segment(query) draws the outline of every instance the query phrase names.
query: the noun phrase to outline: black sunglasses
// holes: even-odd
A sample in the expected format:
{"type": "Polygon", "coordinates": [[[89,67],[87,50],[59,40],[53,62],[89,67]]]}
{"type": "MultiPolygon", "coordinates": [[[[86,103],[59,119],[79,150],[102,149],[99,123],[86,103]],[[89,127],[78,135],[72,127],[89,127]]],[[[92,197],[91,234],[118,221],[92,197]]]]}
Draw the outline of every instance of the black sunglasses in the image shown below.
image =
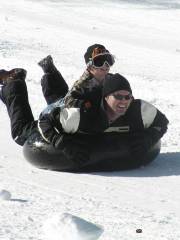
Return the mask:
{"type": "Polygon", "coordinates": [[[129,100],[133,97],[132,96],[131,94],[125,95],[116,94],[112,94],[113,97],[118,100],[129,100]]]}

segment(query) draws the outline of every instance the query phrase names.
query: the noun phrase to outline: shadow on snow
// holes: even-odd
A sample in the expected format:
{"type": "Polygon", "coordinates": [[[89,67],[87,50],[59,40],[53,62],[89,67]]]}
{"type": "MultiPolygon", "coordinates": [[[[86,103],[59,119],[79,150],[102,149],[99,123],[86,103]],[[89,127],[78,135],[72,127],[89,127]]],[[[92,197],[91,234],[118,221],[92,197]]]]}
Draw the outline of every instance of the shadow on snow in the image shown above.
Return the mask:
{"type": "Polygon", "coordinates": [[[125,171],[110,172],[106,172],[92,173],[95,175],[99,175],[113,177],[113,176],[118,177],[116,176],[131,177],[156,177],[167,176],[180,175],[180,152],[168,152],[166,153],[162,153],[150,164],[144,167],[142,167],[138,169],[125,171]]]}

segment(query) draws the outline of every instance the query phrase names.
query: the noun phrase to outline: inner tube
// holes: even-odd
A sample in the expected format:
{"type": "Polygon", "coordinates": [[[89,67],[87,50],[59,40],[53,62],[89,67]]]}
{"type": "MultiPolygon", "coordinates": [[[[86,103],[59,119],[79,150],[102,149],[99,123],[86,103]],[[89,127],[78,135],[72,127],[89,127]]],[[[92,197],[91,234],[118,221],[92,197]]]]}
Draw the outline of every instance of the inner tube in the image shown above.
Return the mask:
{"type": "Polygon", "coordinates": [[[68,143],[61,148],[57,149],[43,140],[40,134],[37,132],[30,136],[26,142],[23,147],[23,153],[28,162],[37,167],[43,169],[54,170],[58,171],[79,172],[111,171],[115,171],[133,169],[146,165],[153,161],[156,158],[160,151],[161,146],[161,142],[159,141],[150,148],[146,155],[137,159],[131,155],[129,143],[128,136],[117,133],[104,133],[96,136],[86,135],[78,135],[78,142],[82,143],[81,145],[77,145],[75,140],[73,145],[72,143],[68,144],[68,143]],[[71,150],[75,150],[74,152],[71,150]]]}

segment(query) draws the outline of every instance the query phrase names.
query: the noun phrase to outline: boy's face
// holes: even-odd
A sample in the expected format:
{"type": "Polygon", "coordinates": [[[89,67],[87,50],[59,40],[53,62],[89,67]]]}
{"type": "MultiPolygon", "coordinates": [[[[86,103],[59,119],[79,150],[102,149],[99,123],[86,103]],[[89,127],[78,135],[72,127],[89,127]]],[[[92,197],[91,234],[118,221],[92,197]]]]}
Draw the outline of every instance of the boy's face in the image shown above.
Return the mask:
{"type": "Polygon", "coordinates": [[[131,102],[133,97],[132,96],[130,92],[126,90],[120,90],[111,94],[106,97],[105,98],[106,103],[109,109],[113,112],[120,116],[125,114],[131,102]]]}
{"type": "Polygon", "coordinates": [[[104,65],[104,66],[98,68],[94,67],[93,66],[89,68],[90,73],[95,77],[93,78],[95,78],[101,83],[104,81],[105,77],[109,72],[110,68],[108,65],[104,65]]]}

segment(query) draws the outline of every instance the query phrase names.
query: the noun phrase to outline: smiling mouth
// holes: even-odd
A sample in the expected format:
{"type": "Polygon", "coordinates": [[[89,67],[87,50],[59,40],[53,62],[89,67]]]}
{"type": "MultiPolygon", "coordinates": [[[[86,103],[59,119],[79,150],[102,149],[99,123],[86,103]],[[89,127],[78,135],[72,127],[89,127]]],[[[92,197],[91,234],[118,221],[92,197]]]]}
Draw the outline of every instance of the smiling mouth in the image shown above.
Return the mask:
{"type": "Polygon", "coordinates": [[[119,110],[123,110],[127,108],[126,107],[125,105],[119,105],[118,108],[119,110]]]}

